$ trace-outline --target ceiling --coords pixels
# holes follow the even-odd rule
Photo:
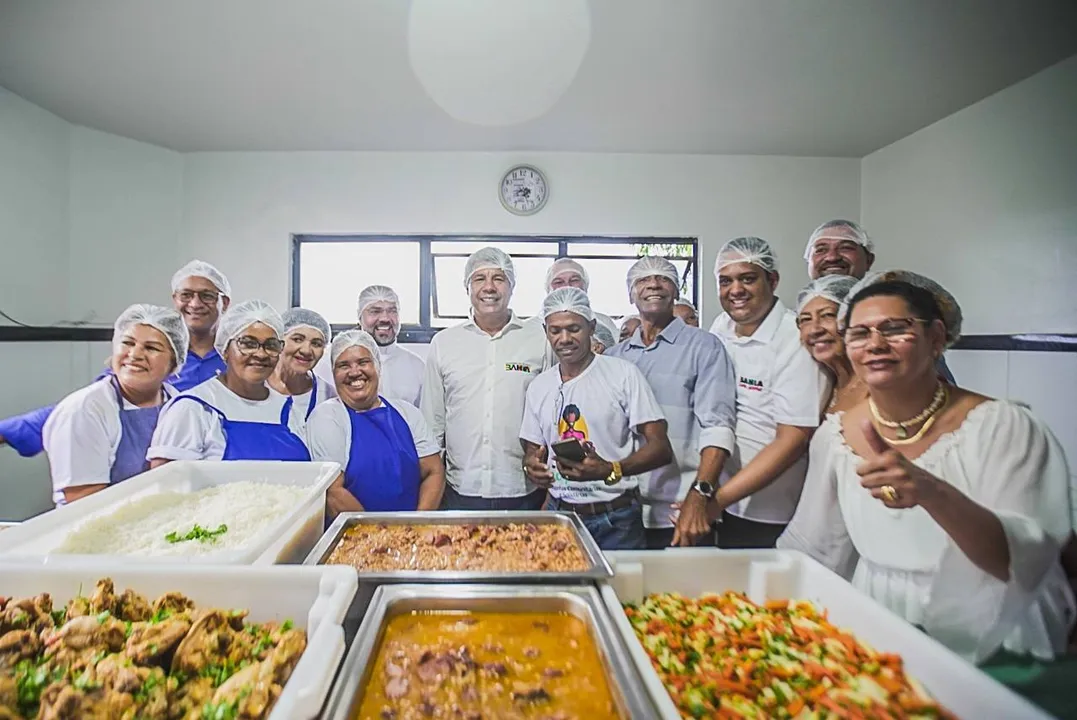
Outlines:
[[[183,151],[243,150],[550,151],[807,155],[861,157],[1077,52],[1077,2],[1067,0],[590,0],[590,43],[570,86],[545,114],[513,126],[490,127],[457,120],[430,98],[409,63],[409,3],[405,0],[160,0],[0,0],[0,85],[74,123]],[[514,83],[525,83],[559,51],[520,31]],[[476,0],[453,0],[464,14]],[[514,85],[507,96],[517,96],[529,86]]]

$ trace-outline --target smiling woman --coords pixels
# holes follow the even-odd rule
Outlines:
[[[284,320],[270,305],[260,301],[252,300],[238,304],[223,315],[215,336],[215,347],[227,363],[225,372],[179,395],[164,410],[147,455],[154,467],[173,460],[265,460],[310,461],[309,451],[297,433],[301,430],[302,415],[293,411],[293,398],[284,396],[267,386],[283,349]]]

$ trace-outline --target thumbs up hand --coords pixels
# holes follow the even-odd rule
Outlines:
[[[891,508],[911,508],[921,505],[932,497],[941,481],[917,466],[887,444],[869,418],[861,420],[861,430],[872,453],[857,469],[863,487],[869,490],[873,496]]]

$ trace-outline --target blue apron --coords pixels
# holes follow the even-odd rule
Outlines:
[[[309,451],[301,438],[292,432],[288,426],[288,420],[292,404],[292,397],[287,398],[282,409],[279,423],[246,422],[229,420],[220,410],[199,398],[187,395],[179,395],[175,402],[185,399],[195,401],[207,409],[219,415],[225,437],[225,448],[222,459],[226,461],[241,460],[269,460],[306,462],[312,460]]]
[[[397,410],[381,398],[383,406],[359,413],[344,405],[349,414],[351,433],[351,444],[348,464],[344,472],[345,477],[344,486],[369,512],[416,511],[421,479],[418,455],[410,428]]]
[[[318,400],[318,382],[317,377],[312,375],[312,388],[310,401],[304,419],[308,421],[317,404]]]
[[[147,470],[149,464],[146,457],[162,406],[126,409],[118,382],[113,376],[110,381],[115,392],[118,405],[121,434],[114,461],[110,470],[110,484],[116,484],[130,478]],[[170,399],[167,391],[162,389],[165,400]]]

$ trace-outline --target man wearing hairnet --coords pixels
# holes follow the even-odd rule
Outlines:
[[[716,319],[710,331],[721,338],[732,357],[737,379],[736,394],[737,414],[735,451],[726,467],[721,486],[710,502],[712,515],[721,517],[717,545],[724,548],[771,548],[795,512],[806,477],[808,444],[817,425],[830,388],[824,373],[800,342],[795,313],[785,307],[775,294],[779,279],[777,256],[766,241],[756,237],[740,237],[726,243],[717,254],[715,273],[723,314]]]
[[[683,320],[688,326],[699,328],[699,320],[698,313],[694,305],[688,300],[680,297],[675,304],[674,309],[674,314]]]
[[[542,373],[528,388],[520,438],[524,448],[524,472],[534,484],[548,489],[547,509],[576,512],[602,550],[645,549],[646,539],[638,486],[641,476],[673,460],[663,413],[646,380],[637,367],[623,359],[598,355],[592,350],[592,335],[597,325],[585,291],[568,285],[550,292],[544,300],[542,314],[546,335],[560,362]]]
[[[178,391],[186,390],[214,376],[224,369],[224,362],[212,346],[219,315],[229,306],[231,291],[227,278],[213,266],[203,261],[193,260],[177,271],[171,281],[173,305],[181,315],[189,333],[190,345],[177,373],[168,379],[169,384]],[[7,443],[23,457],[33,457],[42,451],[44,426],[55,406],[48,406],[0,421],[0,444]],[[96,378],[100,379],[111,372],[107,370]]]
[[[606,355],[625,359],[636,365],[647,379],[663,411],[674,456],[672,462],[650,472],[640,483],[648,547],[657,549],[672,545],[691,546],[714,537],[706,510],[709,498],[714,494],[723,467],[734,446],[735,402],[733,366],[722,344],[716,337],[687,325],[673,313],[681,279],[675,266],[664,258],[643,257],[630,268],[626,281],[629,297],[638,310],[640,325],[627,340],[606,351]],[[674,504],[682,505],[675,517]]]
[[[420,405],[425,363],[418,355],[400,346],[397,341],[400,329],[399,308],[399,298],[392,288],[382,285],[372,285],[363,289],[358,297],[357,309],[360,328],[374,337],[379,349],[380,362],[379,393],[383,398],[403,400],[417,407]],[[327,368],[331,378],[332,368]]]
[[[572,258],[562,257],[553,261],[547,272],[545,283],[545,290],[547,294],[555,290],[567,287],[573,287],[581,290],[585,293],[589,292],[590,280],[589,275],[581,263]],[[616,324],[609,316],[593,311],[594,317],[599,324],[604,323],[609,327],[616,328]],[[541,326],[544,322],[541,313],[531,317],[527,322]],[[548,352],[548,362],[554,365],[557,361],[557,357],[551,348]]]
[[[869,273],[875,260],[874,243],[863,228],[853,221],[841,219],[836,219],[825,222],[813,231],[805,249],[804,258],[807,264],[809,277],[813,280],[826,275],[845,275],[862,279]],[[940,357],[937,366],[940,376],[953,385],[957,384],[943,357]]]
[[[515,270],[511,258],[498,248],[486,247],[474,252],[465,263],[464,288],[469,292],[471,307],[469,320],[436,334],[429,347],[420,405],[433,434],[445,450],[446,484],[442,507],[446,509],[540,509],[547,493],[524,477],[519,435],[527,387],[547,366],[547,341],[540,324],[522,322],[509,307],[515,280]]]

